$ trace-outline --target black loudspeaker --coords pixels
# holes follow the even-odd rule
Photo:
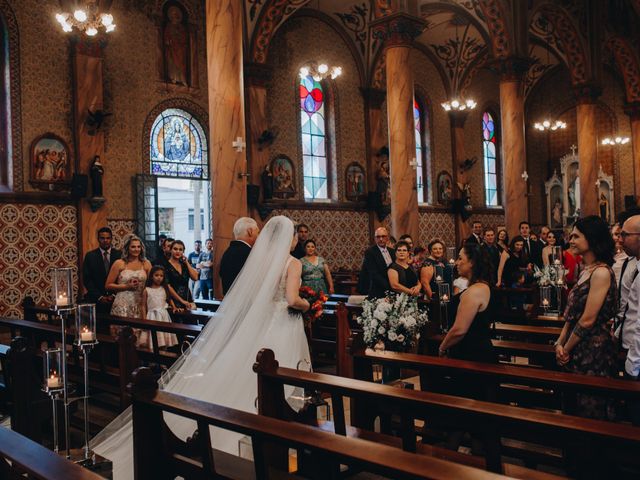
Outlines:
[[[87,197],[88,185],[88,176],[81,174],[73,174],[70,193],[72,199],[79,199]]]
[[[247,202],[250,207],[254,207],[258,205],[259,201],[260,189],[260,185],[247,184]]]
[[[636,201],[636,197],[633,195],[625,195],[624,198],[624,204],[625,210],[630,210],[635,208],[638,206]]]

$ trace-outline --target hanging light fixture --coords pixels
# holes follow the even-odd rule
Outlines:
[[[300,78],[305,78],[310,75],[315,81],[320,81],[329,77],[333,80],[342,74],[342,68],[339,66],[333,66],[329,67],[327,64],[323,63],[317,64],[313,63],[308,65],[302,66],[299,71]]]
[[[456,112],[474,109],[478,104],[472,99],[464,99],[459,95],[448,101],[441,103],[441,105],[445,111],[450,112]],[[455,27],[456,45],[460,45],[460,41],[458,37],[458,21],[455,15],[452,19],[452,23],[454,23]],[[457,80],[454,79],[454,84],[457,84]],[[458,53],[459,56],[461,53]]]
[[[113,17],[110,13],[105,12],[101,12],[97,0],[87,0],[84,5],[80,4],[72,12],[70,11],[57,13],[55,17],[60,24],[64,32],[72,32],[74,29],[91,37],[97,35],[101,30],[107,33],[114,31],[116,27]]]
[[[619,146],[624,145],[630,142],[630,138],[626,136],[618,135],[612,137],[606,137],[600,142],[604,146]],[[613,100],[613,111],[615,115],[616,109],[616,96],[614,93]]]
[[[561,129],[566,129],[567,123],[558,119],[554,120],[547,117],[540,122],[534,122],[534,128],[540,131],[555,131]],[[550,65],[550,57],[549,48],[546,48],[546,65]],[[544,28],[545,36],[545,40],[548,40],[547,22],[545,19]]]

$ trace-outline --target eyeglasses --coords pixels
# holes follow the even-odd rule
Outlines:
[[[620,237],[624,239],[625,238],[629,236],[640,235],[640,232],[631,232],[621,231],[619,235],[620,235]]]

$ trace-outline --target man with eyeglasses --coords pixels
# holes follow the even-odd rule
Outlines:
[[[622,350],[627,352],[624,366],[625,376],[636,380],[640,379],[640,277],[638,273],[640,254],[640,215],[634,215],[625,220],[620,233],[624,250],[629,256],[623,267],[620,283],[620,304],[616,320],[615,334],[619,341]],[[634,425],[640,425],[640,402],[629,402],[629,412]]]
[[[380,298],[385,296],[385,292],[390,289],[387,272],[389,266],[395,259],[395,251],[387,246],[389,235],[387,229],[383,227],[379,227],[374,233],[375,245],[366,250],[360,274],[358,286],[360,293],[368,295],[371,298]]]

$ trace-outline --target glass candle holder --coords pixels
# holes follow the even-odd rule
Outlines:
[[[53,305],[57,308],[69,308],[74,305],[73,288],[73,268],[55,268],[51,270]]]
[[[50,391],[62,390],[64,387],[64,383],[62,363],[63,359],[62,355],[62,351],[59,347],[54,349],[48,349],[44,352],[43,361],[43,390]]]
[[[77,345],[90,344],[96,343],[96,309],[95,304],[79,304],[76,308],[75,322],[76,332],[75,341]]]
[[[450,300],[450,293],[449,284],[447,283],[439,283],[438,286],[438,297],[441,303],[448,303]]]
[[[552,262],[554,266],[559,266],[563,265],[563,251],[561,246],[553,246],[551,256]]]
[[[561,264],[555,266],[556,274],[556,285],[562,287],[565,285],[565,276],[566,272],[563,265]]]
[[[457,256],[455,247],[447,247],[447,260],[449,265],[453,267],[455,263],[455,260]]]
[[[444,269],[442,265],[437,265],[436,263],[434,270],[435,280],[438,284],[439,283],[444,281]]]
[[[540,287],[540,299],[541,305],[545,312],[551,307],[552,297],[552,287],[549,285],[545,285]]]

